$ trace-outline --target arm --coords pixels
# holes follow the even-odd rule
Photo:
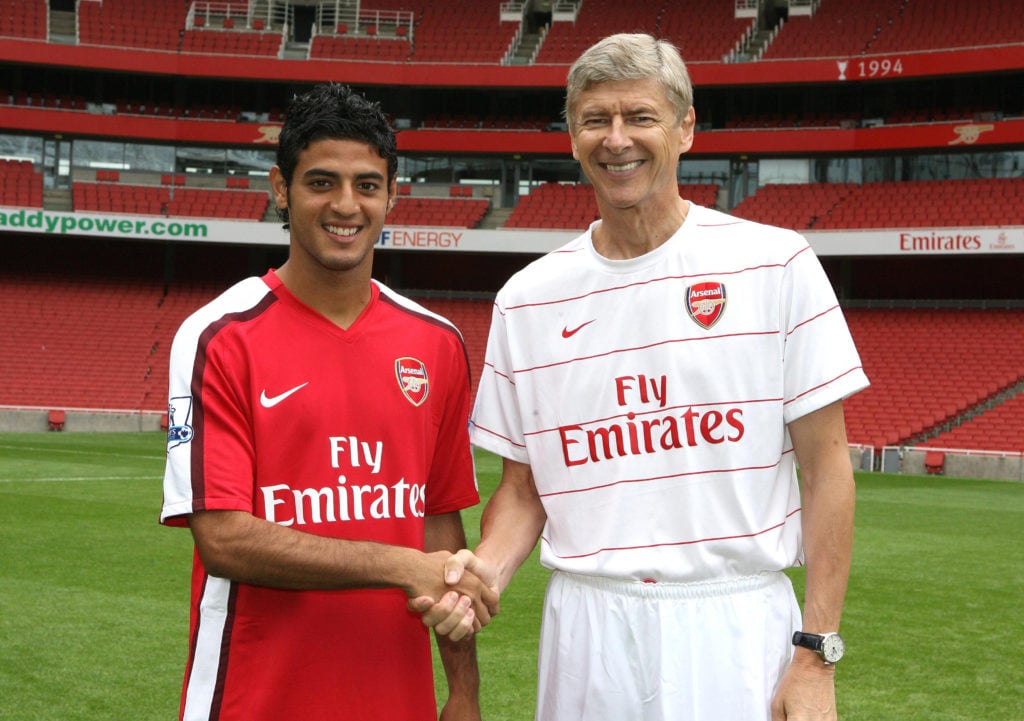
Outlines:
[[[212,575],[254,585],[295,589],[335,589],[381,587],[398,587],[409,597],[430,596],[437,598],[451,589],[472,600],[476,615],[484,622],[489,619],[489,611],[481,598],[489,592],[476,576],[468,576],[453,590],[443,582],[444,563],[451,553],[439,550],[427,553],[411,548],[366,541],[353,541],[319,536],[283,527],[241,511],[202,511],[191,514],[189,521],[199,555],[207,571]]]
[[[481,540],[477,547],[475,554],[479,560],[490,566],[491,573],[482,575],[485,581],[491,582],[499,592],[508,587],[514,573],[534,549],[547,519],[546,514],[536,489],[530,466],[505,458],[503,462],[502,477],[498,487],[486,506],[481,519]]]
[[[802,519],[806,572],[803,630],[814,633],[838,631],[852,555],[855,497],[855,484],[848,451],[842,403],[839,401],[791,422],[789,430],[801,473]],[[818,655],[807,649],[795,648],[792,664],[783,677],[773,702],[772,721],[810,719],[827,721],[836,719],[834,676],[835,666],[826,666]]]
[[[479,677],[475,641],[470,633],[459,641],[457,632],[447,636],[435,625],[435,634],[439,653],[446,676],[449,694],[440,717],[443,721],[447,719],[466,721],[480,718],[479,697]],[[428,516],[425,520],[425,548],[427,552],[438,551],[453,552],[466,546],[466,540],[460,513],[455,512],[434,516]],[[465,614],[470,624],[473,619],[473,609],[468,607]],[[458,602],[465,608],[469,600],[462,596]]]

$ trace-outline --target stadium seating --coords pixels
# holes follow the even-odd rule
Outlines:
[[[6,369],[2,404],[58,408],[159,409],[166,404],[148,396],[147,375],[153,362],[151,350],[166,335],[158,329],[163,318],[160,303],[160,285],[114,280],[98,281],[29,277],[5,277],[0,285],[0,318],[7,340],[0,348],[0,365]]]
[[[1024,178],[1000,179],[876,182],[851,187],[852,191],[813,226],[817,229],[898,227],[952,227],[978,225],[993,226],[1024,224]]]
[[[166,356],[171,334],[184,316],[225,286],[121,278],[116,272],[89,280],[68,271],[48,277],[0,269],[0,320],[6,332],[0,360],[10,381],[0,392],[0,403],[58,409],[84,407],[161,410],[165,404]],[[953,426],[927,443],[936,448],[1023,449],[1015,430],[1024,429],[1024,403],[1020,399],[1023,311],[852,308],[847,314],[873,386],[847,402],[850,441],[879,445],[908,442]],[[1024,226],[1024,179],[763,186],[734,210],[736,215],[804,230],[999,225]],[[1021,42],[1016,1],[890,0],[823,0],[813,18],[791,17],[768,51],[767,59],[925,51],[934,48]],[[250,2],[232,0],[228,16],[195,9],[203,1],[102,0],[76,3],[79,45],[125,46],[147,51],[275,56],[284,36],[245,20]],[[498,3],[478,0],[382,0],[411,11],[417,22],[407,36],[387,27],[373,33],[361,23],[314,35],[312,57],[394,62],[499,63],[518,25],[499,21]],[[751,27],[752,20],[734,18],[735,1],[632,3],[586,0],[575,22],[556,22],[542,43],[538,64],[567,64],[600,35],[625,29],[649,30],[679,44],[689,62],[719,61]],[[164,184],[139,185],[130,172],[98,171],[95,182],[82,182],[75,167],[73,209],[186,217],[263,217],[268,201],[266,193],[249,189],[242,178],[225,178],[225,188],[194,188],[182,174],[168,174]],[[89,112],[106,114],[117,96],[116,113],[233,121],[243,119],[239,107],[170,104],[219,98],[211,81],[176,76],[173,83],[119,72],[76,67],[73,74],[95,74],[60,86],[69,93],[89,89]],[[971,120],[988,123],[988,114],[1020,115],[1017,74],[1007,71],[1006,103],[978,105],[965,90],[943,94],[944,76],[871,90],[887,124]],[[553,183],[533,189],[511,212],[507,227],[582,230],[597,216],[591,187]],[[490,201],[461,195],[420,198],[405,184],[389,225],[477,227]],[[781,91],[777,112],[755,114],[749,111],[767,102],[737,102],[713,120],[716,127],[824,127],[861,122],[857,113],[789,113],[791,96],[811,108],[802,89]],[[499,98],[433,105],[448,112],[423,118],[423,129],[545,129],[555,118],[484,114],[511,104]],[[466,337],[476,383],[490,314],[490,301],[425,298],[422,302],[456,321]],[[66,97],[36,84],[31,69],[3,81],[11,90],[0,89],[0,103],[62,111],[87,109],[82,96]],[[0,36],[46,40],[48,0],[0,0]],[[0,163],[0,204],[42,208],[43,176],[34,169]],[[681,187],[683,196],[715,208],[720,187],[709,184]],[[262,88],[247,95],[260,114],[282,100]],[[49,117],[69,117],[65,137],[78,138],[75,114],[60,112]],[[823,83],[837,98],[820,106],[847,107],[840,90]],[[916,150],[893,146],[882,155],[914,155]],[[188,265],[169,263],[161,271],[172,275]],[[49,82],[61,74],[53,70],[39,74]],[[1020,257],[1007,254],[1007,268]],[[951,157],[969,148],[949,148]],[[292,83],[272,76],[270,84]]]
[[[433,6],[424,4],[417,16],[410,60],[416,62],[498,64],[509,49],[519,28],[519,22],[499,21],[498,3],[482,2],[475,0],[448,0]]]
[[[278,32],[243,32],[226,29],[214,30],[185,30],[182,36],[181,49],[182,53],[215,54],[225,54],[243,56],[261,56],[274,57],[278,56],[283,45],[283,35]]]
[[[759,188],[754,194],[747,197],[734,207],[732,214],[746,219],[787,228],[803,230],[812,228],[847,196],[854,192],[854,184],[828,183],[806,184],[768,184]]]
[[[858,57],[863,55],[995,45],[1020,42],[1020,7],[1016,0],[977,0],[968,4],[951,0],[930,0],[926,2],[907,2],[903,0],[862,0],[852,3],[832,1],[821,3],[813,16],[791,16],[763,55],[765,59],[825,57]]]
[[[0,324],[5,328],[5,343],[0,345],[0,367],[5,368],[5,382],[0,389],[0,405],[50,408],[160,411],[165,409],[170,344],[179,325],[194,310],[224,290],[224,284],[205,282],[172,284],[165,290],[161,281],[78,279],[56,275],[4,275],[0,276]],[[472,367],[472,383],[476,382],[482,367],[492,301],[421,298],[420,303],[452,320],[463,332]]]
[[[183,187],[184,175],[180,186],[174,176],[168,175],[163,185],[133,185],[118,183],[89,182],[77,181],[72,184],[72,202],[74,210],[133,214],[236,219],[243,220],[262,220],[270,199],[266,192],[239,188],[223,189]]]
[[[950,430],[941,433],[936,437],[927,441],[922,445],[935,448],[968,449],[1019,452],[1024,452],[1024,394],[1019,394],[992,408],[961,422]]]
[[[825,230],[840,229],[987,226],[1024,225],[1024,178],[990,179],[853,183],[767,184],[735,206],[732,212],[739,217],[801,230]]]
[[[870,44],[869,52],[876,54],[977,46],[988,46],[1021,42],[1020,13],[1022,8],[1017,0],[975,0],[970,3],[932,0],[926,3],[920,2],[901,3],[897,14],[888,18],[877,38]]]
[[[493,306],[493,302],[489,300],[480,300],[427,297],[419,297],[414,299],[431,310],[447,318],[458,327],[463,336],[470,362],[472,391],[475,395],[476,386],[483,366]]]
[[[9,370],[0,393],[0,405],[36,407],[163,410],[167,377],[167,356],[174,331],[190,312],[222,290],[225,284],[208,282],[172,284],[165,290],[161,281],[77,279],[60,275],[4,275],[0,280],[0,318],[7,340],[0,350],[0,365]],[[849,309],[846,314],[872,386],[845,401],[849,442],[876,446],[905,444],[946,423],[961,424],[927,443],[931,447],[1024,451],[1024,394],[968,419],[990,400],[1024,380],[1024,310]],[[427,297],[419,301],[452,320],[465,335],[474,384],[482,367],[492,301]],[[935,343],[935,337],[956,338],[957,342]]]
[[[409,59],[412,49],[408,41],[403,38],[390,39],[371,37],[355,37],[332,35],[317,35],[312,40],[310,50],[310,59],[339,59],[365,61],[403,62]]]
[[[846,400],[847,429],[849,441],[878,447],[907,443],[944,424],[958,420],[1000,393],[1012,388],[1024,378],[1024,310],[938,309],[849,309],[845,314],[872,386]],[[992,448],[997,436],[990,436],[985,442]]]
[[[184,27],[188,4],[179,2],[151,2],[147,0],[104,0],[104,2],[77,2],[78,11],[79,43],[87,45],[124,46],[142,49],[176,52],[179,48],[179,33]]]
[[[817,57],[857,57],[866,51],[871,41],[887,18],[898,12],[900,0],[863,0],[855,5],[839,2],[823,2],[813,16],[794,16],[789,18],[774,41],[762,55],[762,59]]]
[[[635,3],[629,5],[628,31],[647,31],[671,41],[679,46],[686,61],[719,61],[731,51],[756,22],[754,18],[735,18],[734,0],[713,0],[699,3]],[[627,29],[623,27],[623,5],[620,0],[588,0],[582,5],[575,21],[554,22],[544,39],[536,60],[536,64],[571,64],[585,48],[604,36]]]
[[[36,208],[43,208],[43,183],[42,174],[36,171],[32,163],[26,160],[16,160],[0,159],[0,205]]]
[[[0,5],[0,36],[14,37],[38,40],[47,40],[47,0],[1,0]]]
[[[401,196],[387,218],[388,225],[399,226],[423,226],[476,228],[490,207],[489,201],[485,199],[475,199]]]
[[[527,195],[521,197],[505,224],[504,228],[531,228],[555,230],[581,230],[587,228],[599,215],[593,188],[587,184],[567,184],[548,182],[534,189]],[[698,204],[712,208],[716,206],[719,186],[715,184],[680,185],[680,194]]]

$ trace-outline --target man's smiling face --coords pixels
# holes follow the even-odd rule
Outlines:
[[[598,84],[580,93],[572,113],[570,127],[573,155],[581,164],[582,170],[592,184],[602,208],[643,208],[651,198],[661,202],[678,196],[676,172],[680,155],[690,148],[693,138],[694,113],[692,107],[686,117],[679,119],[658,80],[652,79],[613,81]]]

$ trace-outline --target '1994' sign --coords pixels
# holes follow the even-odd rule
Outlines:
[[[852,63],[847,60],[837,61],[839,72],[839,80],[854,79],[881,78],[903,74],[903,64],[901,58],[878,58],[867,60],[859,60]]]

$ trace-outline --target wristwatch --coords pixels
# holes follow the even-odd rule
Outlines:
[[[795,645],[815,651],[827,665],[835,664],[843,657],[845,650],[845,645],[841,636],[835,632],[823,634],[815,634],[796,631],[791,642]]]

